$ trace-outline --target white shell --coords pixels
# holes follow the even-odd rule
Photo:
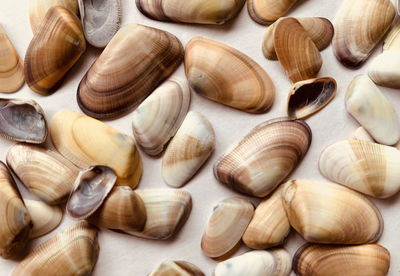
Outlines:
[[[360,127],[356,129],[353,134],[352,139],[361,140],[371,142],[375,142],[375,141],[370,135],[363,127]]]
[[[377,84],[381,86],[389,87],[394,88],[400,88],[400,66],[399,68],[400,60],[400,50],[392,50],[388,51],[385,51],[376,57],[372,62],[369,68],[368,74],[373,81]]]

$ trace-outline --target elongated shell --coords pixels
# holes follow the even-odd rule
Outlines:
[[[306,244],[297,250],[293,260],[293,267],[298,276],[340,276],[344,275],[351,276],[361,275],[366,276],[385,276],[388,272],[390,264],[390,254],[387,249],[377,244],[369,244],[350,246],[337,246],[310,244]]]
[[[5,164],[0,161],[0,256],[4,258],[16,257],[24,248],[29,236],[32,225],[31,218],[19,194],[18,190],[16,190],[14,181]]]
[[[181,126],[167,148],[162,160],[162,176],[164,180],[169,186],[176,187],[180,187],[187,183],[206,161],[214,150],[215,146],[215,135],[214,130],[211,124],[201,113],[194,111],[190,111],[187,115]]]
[[[179,276],[205,276],[205,274],[196,266],[191,263],[184,261],[164,261],[148,276],[172,276],[170,275]]]
[[[132,24],[120,29],[88,71],[80,82],[77,94],[78,103],[83,112],[95,118],[102,119],[112,119],[118,117],[127,113],[138,105],[163,81],[179,66],[183,58],[183,46],[177,37],[165,31],[141,25]]]
[[[12,274],[12,276],[23,276],[30,275],[34,276],[55,275],[90,275],[97,261],[99,250],[99,245],[97,239],[97,228],[83,221],[72,226],[63,232],[49,239],[35,248],[22,262],[18,264]]]
[[[53,6],[47,12],[37,32],[30,43],[25,55],[24,64],[24,71],[25,79],[29,87],[35,92],[44,95],[48,95],[57,90],[66,74],[78,60],[86,48],[86,44],[81,24],[77,16],[69,10],[59,6]]]
[[[336,244],[356,244],[371,243],[377,241],[381,236],[383,229],[383,219],[378,209],[372,202],[362,195],[343,186],[327,182],[320,182],[309,180],[302,179],[298,180],[291,180],[286,183],[282,194],[284,206],[291,225],[306,241],[319,243]]]
[[[217,41],[201,37],[195,37],[190,40],[186,46],[185,57],[185,70],[187,78],[192,88],[201,95],[211,100],[251,113],[264,113],[272,106],[275,96],[275,88],[272,81],[267,73],[253,60],[239,51],[227,45]]]
[[[171,77],[162,84],[145,100],[138,107],[133,113],[133,119],[132,123],[133,131],[136,141],[147,154],[154,156],[158,155],[163,151],[167,144],[174,135],[182,123],[188,111],[190,102],[190,89],[187,81],[176,77]]]
[[[367,75],[360,75],[355,77],[348,87],[345,96],[345,102],[347,111],[366,129],[377,142],[388,145],[392,145],[400,140],[400,125],[395,111],[392,105],[369,78]]]
[[[79,167],[84,168],[94,165],[103,165],[111,167],[118,176],[117,185],[126,185],[132,188],[136,187],[141,176],[142,170],[142,165],[139,153],[132,138],[99,121],[84,115],[72,111],[62,110],[55,114],[51,121],[50,133],[54,145],[61,154]]]
[[[161,0],[136,0],[136,5],[139,11],[148,17],[157,20],[189,23],[210,24],[223,24],[236,16],[242,8],[246,0],[230,0],[222,2],[218,0],[193,0],[189,1],[185,0],[171,0],[165,1]]]
[[[232,145],[217,161],[214,166],[214,174],[217,180],[242,193],[259,197],[265,197],[270,193],[286,178],[302,159],[308,150],[311,143],[311,130],[305,122],[299,120],[295,121],[285,118],[276,118],[260,124],[253,129],[242,139],[238,142]]]
[[[260,24],[266,25],[278,19],[286,14],[289,10],[297,1],[297,0],[247,0],[247,6],[249,14],[254,21]]]
[[[79,172],[78,168],[58,153],[54,151],[37,146],[33,146],[20,143],[13,146],[9,149],[6,156],[7,164],[25,186],[34,194],[46,203],[51,205],[63,203],[66,201],[74,186],[74,182]]]
[[[234,249],[238,242],[240,242],[242,236],[253,216],[254,208],[251,202],[247,200],[233,197],[224,200],[220,202],[213,208],[213,212],[204,231],[201,242],[201,247],[205,255],[212,258],[220,257]]]
[[[400,50],[400,22],[397,22],[391,29],[386,36],[384,40],[383,48],[383,52],[385,52],[391,50],[396,50],[396,51]]]
[[[258,276],[272,275],[275,276],[289,276],[291,271],[291,255],[284,249],[276,249],[268,251],[258,250],[248,252],[239,256],[231,258],[218,264],[215,268],[213,276],[241,276],[245,275]]]
[[[376,0],[372,1],[358,0],[344,0],[337,14],[334,21],[335,33],[333,40],[333,48],[335,56],[343,65],[355,67],[360,65],[368,58],[372,51],[379,42],[391,25],[395,14],[395,10],[390,0]]]
[[[371,79],[378,85],[392,88],[400,88],[400,70],[397,65],[400,63],[400,49],[396,50],[385,51],[378,56],[374,58],[368,70],[368,74]]]
[[[361,140],[371,142],[375,142],[374,140],[370,135],[363,127],[360,127],[356,129],[353,134],[352,139]]]
[[[365,141],[357,140],[345,140],[333,144],[327,147],[321,154],[319,161],[319,168],[321,173],[329,179],[363,193],[380,198],[387,198],[397,193],[400,189],[400,152],[396,148]]]
[[[255,210],[254,215],[242,238],[243,242],[249,247],[255,249],[264,249],[282,244],[290,231],[290,225],[284,207],[283,207],[281,194],[284,186],[282,185],[274,191],[270,196],[262,201]]]

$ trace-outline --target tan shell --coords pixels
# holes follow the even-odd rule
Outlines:
[[[286,14],[289,10],[297,1],[297,0],[247,0],[247,6],[249,14],[254,21],[260,24],[266,25],[278,19]]]
[[[386,36],[384,40],[383,47],[383,52],[385,52],[393,50],[397,51],[400,50],[400,22],[397,22],[390,30]]]
[[[284,206],[291,225],[306,241],[319,243],[336,244],[356,244],[371,243],[377,241],[381,236],[383,229],[383,219],[378,209],[369,199],[358,193],[343,186],[327,182],[320,182],[309,180],[302,179],[298,180],[291,180],[286,183],[282,194]]]
[[[101,122],[90,117],[72,111],[62,110],[55,114],[51,121],[50,132],[53,143],[59,152],[72,162],[79,167],[84,168],[94,165],[103,165],[111,167],[118,176],[117,185],[124,185],[136,188],[142,173],[142,165],[139,153],[132,138]]]
[[[307,152],[311,142],[311,130],[305,122],[299,120],[293,121],[287,118],[276,118],[260,124],[253,129],[242,139],[238,142],[232,145],[217,161],[214,166],[214,175],[219,181],[240,192],[253,196],[264,197],[271,193],[292,171],[302,159]]]
[[[188,262],[184,261],[164,261],[148,276],[201,276],[205,276],[205,274],[196,266]]]
[[[298,276],[343,276],[341,275],[352,276],[360,275],[367,276],[385,276],[388,272],[390,264],[390,254],[387,249],[377,244],[369,244],[350,246],[337,246],[310,244],[306,244],[297,250],[297,251],[293,259],[293,267]]]
[[[251,202],[247,200],[233,197],[224,200],[220,202],[213,208],[213,212],[204,231],[201,242],[201,247],[205,255],[212,258],[220,257],[226,254],[232,250],[240,240],[248,225],[253,216],[254,208]]]
[[[275,88],[272,81],[267,73],[253,60],[239,51],[223,43],[213,40],[201,37],[194,37],[186,44],[185,59],[185,70],[187,78],[192,88],[199,94],[209,99],[222,104],[251,113],[264,113],[272,106],[275,96]]]
[[[24,276],[28,275],[35,276],[58,275],[62,272],[63,275],[90,275],[97,261],[99,250],[99,245],[97,239],[97,229],[86,222],[82,221],[74,225],[63,232],[49,239],[38,246],[20,263],[16,267],[11,276]]]

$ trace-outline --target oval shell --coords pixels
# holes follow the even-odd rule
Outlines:
[[[184,261],[164,261],[148,276],[172,276],[170,275],[179,276],[205,276],[205,274],[196,266],[191,263]]]
[[[252,19],[257,23],[265,25],[270,23],[278,19],[286,14],[289,10],[298,0],[248,0],[247,3],[248,12]]]

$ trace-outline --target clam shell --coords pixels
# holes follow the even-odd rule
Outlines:
[[[290,231],[290,225],[284,207],[283,207],[281,194],[284,186],[281,185],[267,198],[262,201],[255,210],[254,215],[242,238],[243,242],[249,247],[253,249],[265,249],[282,244]]]
[[[10,173],[4,163],[0,161],[0,257],[7,258],[13,258],[18,256],[22,252],[29,237],[29,234],[32,227],[31,218],[21,198]]]
[[[400,22],[397,22],[391,29],[389,33],[386,35],[383,46],[383,51],[396,50],[400,50]]]
[[[275,96],[275,88],[272,81],[267,73],[253,60],[239,51],[227,45],[217,41],[201,37],[195,37],[190,40],[186,46],[185,59],[185,70],[187,78],[192,88],[201,95],[209,99],[222,104],[251,113],[264,113],[272,106]]]
[[[121,21],[121,1],[119,0],[108,1],[100,0],[78,0],[80,16],[86,40],[93,46],[102,48],[105,47],[119,29]]]
[[[361,65],[369,56],[391,25],[395,15],[395,10],[390,0],[376,0],[372,1],[358,0],[346,0],[342,2],[341,7],[336,16],[334,21],[335,33],[333,40],[333,48],[336,58],[344,65],[354,67]]]
[[[0,98],[0,136],[15,141],[36,144],[44,143],[47,137],[47,123],[44,112],[38,103],[33,100],[21,99],[10,99]]]
[[[385,51],[375,58],[373,59],[368,70],[368,74],[371,79],[378,85],[397,89],[400,88],[400,69],[397,67],[400,62],[400,49],[398,50],[393,50]]]
[[[164,261],[148,276],[172,276],[170,275],[179,276],[205,276],[205,274],[196,266],[191,263],[184,261]]]
[[[85,219],[95,212],[102,204],[104,200],[110,192],[116,182],[117,178],[116,174],[110,167],[104,166],[92,166],[87,169],[80,172],[75,182],[74,188],[69,197],[66,207],[67,213],[74,219]]]
[[[234,249],[236,244],[239,243],[241,238],[253,216],[254,208],[251,202],[247,200],[233,197],[224,200],[220,202],[213,208],[213,212],[204,231],[201,242],[201,247],[205,255],[212,258],[220,257],[230,252]]]
[[[320,182],[302,179],[300,180],[291,180],[286,183],[282,193],[283,203],[291,225],[306,241],[319,243],[338,244],[359,244],[375,242],[381,236],[383,229],[383,220],[379,211],[373,203],[361,194],[340,185],[327,182]]]
[[[19,56],[14,47],[10,41],[4,29],[0,26],[0,57],[1,55],[0,64],[0,92],[5,93],[15,92],[23,85],[24,81],[23,64]]]
[[[248,0],[247,3],[248,12],[252,19],[256,22],[260,24],[265,25],[275,21],[286,14],[289,10],[298,0]]]
[[[307,117],[317,112],[323,108],[335,97],[336,93],[337,85],[335,79],[328,77],[323,78],[319,78],[296,82],[292,87],[289,93],[287,104],[287,110],[288,116],[292,119],[302,119]]]
[[[360,75],[355,77],[348,87],[345,96],[345,102],[347,111],[360,123],[377,142],[387,145],[392,145],[400,140],[400,125],[395,111],[392,105],[369,78],[367,75]]]
[[[239,256],[227,260],[217,264],[213,275],[218,276],[244,276],[242,275],[261,276],[269,275],[278,276],[289,276],[291,271],[291,255],[284,249],[275,249],[269,251],[257,250],[248,252]]]
[[[115,172],[118,178],[117,185],[126,185],[135,188],[139,181],[142,171],[142,165],[139,153],[132,138],[105,124],[99,121],[84,115],[72,111],[62,110],[55,114],[51,121],[50,132],[53,143],[57,150],[65,157],[79,167],[84,168],[95,165],[102,165],[111,167]]]
[[[357,191],[379,198],[385,198],[395,195],[400,189],[400,152],[396,148],[365,141],[357,140],[344,140],[328,146],[321,154],[319,161],[319,167],[321,174],[331,180],[346,186]]]
[[[78,168],[58,153],[54,151],[37,146],[29,145],[20,143],[13,146],[8,150],[6,157],[7,163],[10,168],[17,176],[24,185],[35,195],[48,204],[54,205],[66,202],[74,186],[74,181],[79,172]]]
[[[390,254],[387,249],[377,244],[369,244],[350,246],[334,246],[326,245],[306,244],[297,250],[293,260],[293,267],[298,276],[304,276],[340,276],[344,275],[351,276],[361,275],[366,276],[385,276],[388,272],[390,264]]]
[[[161,0],[136,0],[136,5],[139,11],[148,17],[156,20],[188,23],[209,24],[223,24],[235,17],[241,10],[246,0],[237,0],[220,2],[219,0],[193,0],[189,1],[185,0],[171,0],[165,1]]]
[[[18,264],[12,274],[12,276],[23,276],[30,275],[34,276],[53,275],[78,275],[90,275],[97,261],[99,250],[99,245],[97,239],[97,229],[86,222],[79,222],[61,233],[49,239],[35,248],[23,261]]]
[[[166,151],[162,159],[162,176],[164,180],[169,186],[176,187],[180,187],[187,183],[206,161],[214,150],[215,144],[215,135],[214,130],[211,124],[201,113],[194,111],[190,111],[187,115],[181,126],[168,146]]]
[[[80,82],[77,94],[78,103],[83,112],[93,117],[100,119],[112,119],[123,115],[129,112],[139,104],[164,80],[179,66],[183,58],[183,46],[177,37],[165,31],[141,25],[132,24],[119,30],[109,43],[97,60],[93,64]]]
[[[375,142],[375,141],[370,135],[363,127],[360,127],[356,129],[356,130],[353,134],[353,135],[352,139],[361,140],[371,142]]]
[[[50,206],[40,201],[34,200],[24,199],[24,202],[33,222],[33,227],[30,232],[29,239],[34,239],[46,234],[54,230],[60,223],[62,219],[63,214],[61,208],[57,206]]]
[[[81,24],[77,16],[69,10],[59,6],[53,6],[47,12],[37,32],[32,39],[26,52],[24,63],[24,71],[25,79],[29,87],[35,92],[44,95],[48,95],[56,91],[62,82],[63,78],[77,61],[86,49],[86,44]]]
[[[169,141],[175,134],[182,123],[188,111],[190,103],[190,90],[188,82],[183,79],[175,77],[171,77],[162,84],[145,100],[138,107],[133,113],[133,119],[132,123],[133,131],[136,141],[147,154],[153,156],[159,155],[164,149]]]
[[[311,130],[305,122],[299,120],[295,121],[285,118],[276,118],[260,124],[253,129],[241,140],[230,147],[217,161],[214,166],[214,174],[217,180],[242,193],[259,197],[265,197],[275,189],[292,171],[306,154],[311,143]]]
[[[311,79],[316,77],[322,65],[322,59],[318,49],[306,31],[297,19],[290,17],[281,19],[277,22],[274,33],[274,45],[277,56],[282,66],[286,72],[289,78],[293,83],[304,80]]]
[[[140,231],[126,231],[128,234],[142,238],[164,240],[171,238],[181,229],[189,217],[192,207],[192,201],[190,193],[184,190],[170,189],[148,189],[144,190],[136,190],[136,192],[143,201],[146,209],[147,219],[144,229]]]

